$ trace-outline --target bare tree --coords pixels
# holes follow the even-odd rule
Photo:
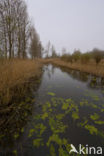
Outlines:
[[[29,41],[30,23],[30,22],[27,11],[27,7],[25,3],[25,1],[21,0],[0,0],[0,53],[1,53],[3,57],[8,58],[6,57],[13,58],[17,56],[19,57],[17,58],[25,58],[27,55],[27,46]]]
[[[30,54],[32,59],[37,58],[41,58],[42,53],[41,55],[42,47],[39,37],[39,36],[36,31],[34,27],[32,26],[31,25],[30,37],[31,35],[30,40],[31,38],[30,43]]]

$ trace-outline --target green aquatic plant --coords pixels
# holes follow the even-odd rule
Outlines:
[[[95,123],[99,125],[103,125],[104,123],[104,121],[95,121]]]
[[[57,98],[53,97],[51,98],[52,106],[56,107],[58,103],[57,100]]]
[[[40,123],[34,126],[34,128],[35,133],[38,137],[42,137],[41,136],[44,132],[46,130],[46,126],[45,126],[41,123]]]
[[[55,93],[51,92],[46,93],[51,96],[55,96]]]
[[[73,112],[72,114],[72,118],[75,120],[79,119],[79,114],[77,112]]]
[[[91,135],[95,134],[97,135],[98,133],[98,129],[95,127],[91,125],[85,125],[85,129],[86,129],[91,133],[89,134],[93,134]]]
[[[104,112],[104,109],[101,109],[101,112]]]
[[[67,102],[63,103],[62,108],[63,110],[67,110],[69,107],[69,103],[65,103]]]
[[[90,118],[93,120],[97,120],[101,117],[97,114],[95,113],[92,115],[90,115]]]
[[[84,122],[78,123],[79,126],[84,127],[88,122],[87,118]]]
[[[41,115],[39,114],[38,114],[33,117],[35,121],[36,120],[40,120],[41,119]]]
[[[48,117],[48,113],[46,111],[44,114],[43,113],[41,118],[44,120]]]
[[[94,92],[88,92],[87,90],[87,94],[84,95],[90,97],[95,101],[99,101],[100,100],[98,96],[98,95],[92,93]],[[92,85],[93,85],[93,84],[92,83]]]
[[[76,105],[75,105],[73,100],[71,99],[68,99],[64,100],[62,104],[62,108],[63,110],[67,110],[67,113],[71,111],[73,108],[78,109]]]
[[[15,156],[19,155],[17,154],[17,150],[14,150],[13,153]]]
[[[24,128],[22,128],[21,131],[22,134],[24,132]]]
[[[100,100],[98,96],[96,95],[94,95],[92,96],[93,100],[98,101]]]
[[[88,100],[84,99],[80,102],[80,106],[83,107],[81,106],[86,106],[91,107],[96,109],[100,108],[95,104],[93,103],[89,103]]]
[[[58,134],[53,134],[53,135],[49,137],[47,144],[48,148],[51,142],[54,142],[58,144],[58,145],[62,145],[63,143],[61,138],[60,140],[60,136],[59,138]]]
[[[47,112],[50,108],[51,110],[51,103],[49,102],[47,102],[43,105],[42,110],[43,112]]]
[[[64,150],[61,146],[60,146],[58,150],[59,154],[59,156],[69,156],[69,152]]]
[[[69,152],[71,148],[70,147],[70,143],[69,145],[67,141],[65,138],[61,139],[58,135],[59,134],[52,134],[54,135],[50,136],[46,145],[49,147],[51,144],[51,143],[55,143],[59,146],[58,150],[59,154],[59,156],[68,156],[69,154]],[[55,151],[54,148],[53,151]],[[63,148],[64,145],[64,150]],[[54,155],[53,154],[53,156],[54,156]]]
[[[50,146],[50,156],[56,156],[55,149],[52,143]]]
[[[84,99],[80,102],[80,106],[88,106],[88,101],[85,99]]]
[[[104,132],[100,131],[98,131],[98,135],[102,138],[104,138]]]
[[[35,130],[36,129],[30,129],[29,132],[28,137],[30,137],[34,134]]]
[[[19,137],[19,133],[15,133],[14,135],[14,139],[17,139]]]
[[[39,148],[40,146],[44,146],[43,139],[41,138],[36,138],[38,139],[34,139],[33,142],[33,146]]]
[[[64,118],[65,114],[57,114],[56,117],[57,120],[62,120]]]
[[[62,121],[56,120],[52,117],[49,119],[49,124],[52,131],[54,131],[52,132],[56,134],[57,133],[62,133],[66,131],[64,130],[68,127],[61,122]]]
[[[95,103],[90,103],[89,106],[93,107],[91,108],[99,109],[98,105],[94,104]]]

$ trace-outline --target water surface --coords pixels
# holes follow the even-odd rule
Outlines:
[[[96,77],[89,74],[78,72],[80,71],[75,71],[67,69],[58,68],[51,65],[45,65],[43,69],[44,70],[41,83],[39,89],[34,93],[34,97],[35,101],[33,106],[32,113],[27,124],[22,128],[21,133],[17,137],[15,136],[14,144],[9,147],[7,142],[8,149],[6,146],[6,151],[1,153],[1,155],[8,155],[12,153],[12,155],[27,156],[68,156],[70,149],[70,144],[74,144],[77,148],[79,144],[93,146],[95,147],[104,145],[104,91],[103,86],[104,88],[104,82],[103,78]]]

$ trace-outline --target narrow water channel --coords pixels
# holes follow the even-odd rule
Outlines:
[[[79,144],[97,147],[98,146],[104,146],[104,82],[102,78],[96,77],[89,74],[83,73],[76,71],[59,68],[51,65],[46,65],[43,67],[43,71],[42,80],[40,86],[36,92],[34,92],[34,96],[35,102],[32,111],[32,115],[29,120],[25,127],[22,129],[22,133],[16,138],[13,146],[7,148],[6,151],[1,153],[1,156],[5,153],[5,155],[32,156],[64,156],[75,155],[73,154],[69,154],[70,149],[71,149],[70,145],[73,144],[77,149]]]

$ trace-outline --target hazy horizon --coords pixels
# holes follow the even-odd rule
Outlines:
[[[99,0],[101,1],[95,0],[56,0],[58,1],[52,0],[46,0],[42,1],[38,0],[26,0],[28,7],[28,11],[31,18],[39,35],[43,45],[45,47],[48,41],[50,40],[50,42],[55,46],[57,53],[58,51],[59,53],[64,46],[67,50],[67,51],[72,53],[75,49],[79,49],[83,52],[88,51],[86,50],[91,50],[94,48],[104,49],[104,21],[103,17],[104,13],[104,0]]]

